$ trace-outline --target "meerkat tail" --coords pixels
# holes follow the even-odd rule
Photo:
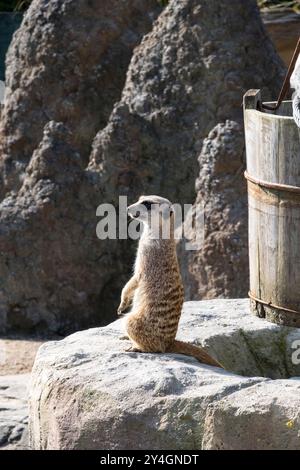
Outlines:
[[[184,354],[182,355],[192,356],[202,363],[213,366],[223,368],[221,364],[210,356],[205,350],[198,346],[188,343],[182,341],[174,340],[174,342],[170,348],[168,352],[175,353]]]

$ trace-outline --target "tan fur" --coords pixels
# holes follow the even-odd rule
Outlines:
[[[122,315],[132,303],[132,309],[126,320],[126,327],[127,333],[133,344],[132,350],[143,352],[164,353],[179,353],[192,356],[204,363],[220,367],[219,363],[207,354],[202,348],[180,341],[175,340],[184,299],[184,292],[177,259],[174,235],[174,215],[167,211],[167,216],[160,212],[157,220],[160,228],[169,221],[171,229],[171,236],[167,239],[163,239],[161,232],[158,239],[152,239],[154,223],[150,223],[147,214],[136,218],[143,222],[144,230],[139,243],[135,266],[134,275],[125,286],[122,292],[118,314]],[[142,196],[137,203],[128,208],[128,212],[132,217],[132,211],[141,207],[142,202],[149,201],[154,204],[155,209],[162,207],[171,209],[171,202],[158,196]]]

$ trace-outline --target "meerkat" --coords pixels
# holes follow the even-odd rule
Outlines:
[[[174,214],[171,202],[164,198],[157,196],[141,196],[138,202],[128,207],[128,216],[143,223],[143,230],[138,247],[133,276],[122,290],[121,301],[118,311],[118,316],[123,316],[131,305],[132,307],[126,318],[126,332],[133,345],[126,351],[131,351],[155,353],[178,353],[194,357],[201,362],[213,366],[222,367],[217,361],[210,356],[200,347],[191,344],[176,340],[176,336],[184,299],[184,293],[176,251],[174,235]]]

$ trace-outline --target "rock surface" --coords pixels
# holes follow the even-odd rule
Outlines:
[[[247,377],[200,364],[195,359],[180,355],[168,354],[141,354],[124,352],[129,343],[119,339],[123,329],[122,319],[104,328],[92,329],[76,333],[61,341],[46,343],[40,348],[33,370],[30,398],[30,442],[33,449],[162,449],[247,448],[300,449],[299,432],[300,379],[282,379],[300,372],[300,366],[289,365],[292,340],[300,340],[300,331],[268,323],[249,314],[249,300],[220,300],[185,303],[178,338],[201,344],[229,370],[252,376]],[[261,375],[272,376],[280,380],[271,380]]]
[[[185,224],[184,237],[179,244],[178,249],[185,289],[186,299],[229,297],[242,297],[246,294],[249,283],[248,262],[247,210],[246,184],[243,177],[244,165],[243,157],[244,147],[243,127],[235,121],[226,121],[217,125],[209,134],[205,140],[199,159],[200,173],[196,182],[197,198],[189,218],[193,218],[197,211],[204,210],[203,240],[197,249],[189,251],[185,249],[187,243],[196,244],[196,238],[199,234],[193,223],[188,219]]]
[[[98,325],[107,320],[106,305],[110,302],[117,307],[118,299],[116,291],[126,280],[120,276],[110,286],[111,272],[118,269],[120,263],[117,259],[118,251],[113,251],[114,247],[113,240],[108,247],[106,241],[99,241],[96,236],[96,209],[98,202],[99,189],[96,182],[92,182],[84,170],[83,162],[74,142],[73,134],[61,123],[50,122],[45,126],[43,139],[35,152],[26,170],[23,184],[17,195],[13,194],[0,203],[0,249],[1,255],[0,330],[52,332],[62,333],[85,326]],[[103,270],[104,263],[112,267]],[[103,305],[103,312],[99,311],[99,305]]]
[[[192,202],[194,195],[194,184],[198,171],[197,159],[202,147],[203,140],[216,125],[228,119],[242,119],[242,96],[251,87],[262,88],[263,93],[275,94],[280,86],[283,67],[271,43],[267,38],[254,0],[235,0],[229,10],[227,1],[213,2],[206,0],[170,1],[150,32],[136,49],[131,62],[121,100],[115,107],[106,128],[100,131],[94,142],[90,168],[100,168],[108,197],[112,195],[119,179],[118,193],[125,194],[134,199],[144,191],[165,196],[176,202]],[[238,142],[241,164],[244,156]]]
[[[212,18],[217,18],[219,13],[225,19],[224,26],[230,23],[230,30],[216,28],[212,34],[219,36],[220,44],[216,36],[212,44],[217,45],[219,49],[210,51],[209,73],[213,73],[214,77],[207,85],[211,99],[210,107],[216,106],[214,114],[215,118],[213,125],[208,120],[209,128],[198,159],[200,168],[199,176],[196,182],[196,190],[197,194],[192,213],[203,210],[205,214],[204,233],[204,241],[200,247],[193,251],[185,251],[186,240],[194,242],[196,235],[194,229],[188,229],[185,237],[179,245],[179,252],[186,291],[186,299],[209,299],[219,297],[239,298],[247,295],[248,285],[247,198],[246,185],[243,175],[245,167],[244,137],[242,117],[242,96],[250,88],[262,89],[263,99],[269,96],[276,99],[283,79],[283,68],[266,34],[258,14],[256,3],[251,0],[244,2],[237,1],[232,5],[235,10],[229,9],[226,2],[210,2],[210,8],[216,11]]]
[[[19,450],[28,448],[28,383],[29,385],[30,374],[22,374],[16,375],[0,376],[0,450],[12,449]]]
[[[222,450],[300,450],[300,414],[299,405],[300,377],[293,380],[281,380],[270,382],[258,383],[247,389],[237,391],[215,403],[208,406],[207,414],[205,420],[205,431],[203,439],[203,448],[207,450],[213,449]]]
[[[114,104],[120,97],[133,48],[140,42],[142,36],[151,29],[152,22],[160,10],[156,0],[132,0],[128,1],[112,0],[45,0],[34,0],[13,40],[8,52],[6,74],[7,96],[3,112],[0,131],[2,187],[1,192],[18,189],[24,172],[33,152],[41,142],[44,126],[51,120],[62,122],[74,132],[79,149],[87,162],[92,140],[99,129],[105,125]]]
[[[156,193],[170,198],[175,202],[194,202],[194,182],[198,172],[198,157],[200,153],[200,187],[205,179],[205,194],[199,190],[197,205],[204,199],[210,212],[205,251],[190,257],[185,251],[180,258],[189,262],[182,268],[189,298],[217,295],[239,295],[246,290],[248,266],[246,252],[246,195],[242,180],[243,159],[241,117],[241,102],[244,91],[253,86],[273,94],[279,86],[282,67],[264,31],[254,0],[234,0],[230,11],[226,1],[193,0],[171,1],[133,55],[121,99],[115,106],[105,128],[99,131],[92,144],[94,135],[102,126],[108,113],[104,98],[116,57],[106,44],[123,45],[130,29],[141,32],[134,35],[136,42],[144,29],[151,28],[146,12],[153,11],[153,0],[145,6],[145,1],[119,2],[91,2],[68,0],[34,1],[10,50],[8,61],[8,84],[10,88],[2,122],[3,138],[2,158],[4,183],[14,189],[1,203],[0,212],[0,329],[48,330],[61,334],[89,326],[100,325],[114,318],[121,287],[130,275],[136,244],[131,240],[97,240],[96,235],[96,208],[101,203],[113,203],[118,210],[119,195],[127,195],[130,202],[142,193]],[[225,290],[221,285],[220,274],[221,266],[225,273]],[[59,52],[61,40],[68,45],[63,55]],[[206,263],[207,273],[196,267],[198,263]],[[87,42],[80,42],[88,29],[89,33]],[[243,279],[237,278],[236,272],[243,273]],[[108,99],[111,107],[116,95]],[[240,193],[240,203],[233,197]],[[88,164],[89,145],[92,149]],[[209,135],[203,148],[203,139]],[[40,116],[42,109],[48,114]]]

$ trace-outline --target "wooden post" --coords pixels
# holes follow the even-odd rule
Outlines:
[[[260,90],[249,90],[244,97],[244,115],[247,162],[247,170],[245,174],[248,181],[249,221],[250,299],[252,312],[256,315],[278,324],[300,327],[300,131],[292,117],[292,102],[288,101],[283,103],[277,112],[264,112],[259,109],[260,98]]]

